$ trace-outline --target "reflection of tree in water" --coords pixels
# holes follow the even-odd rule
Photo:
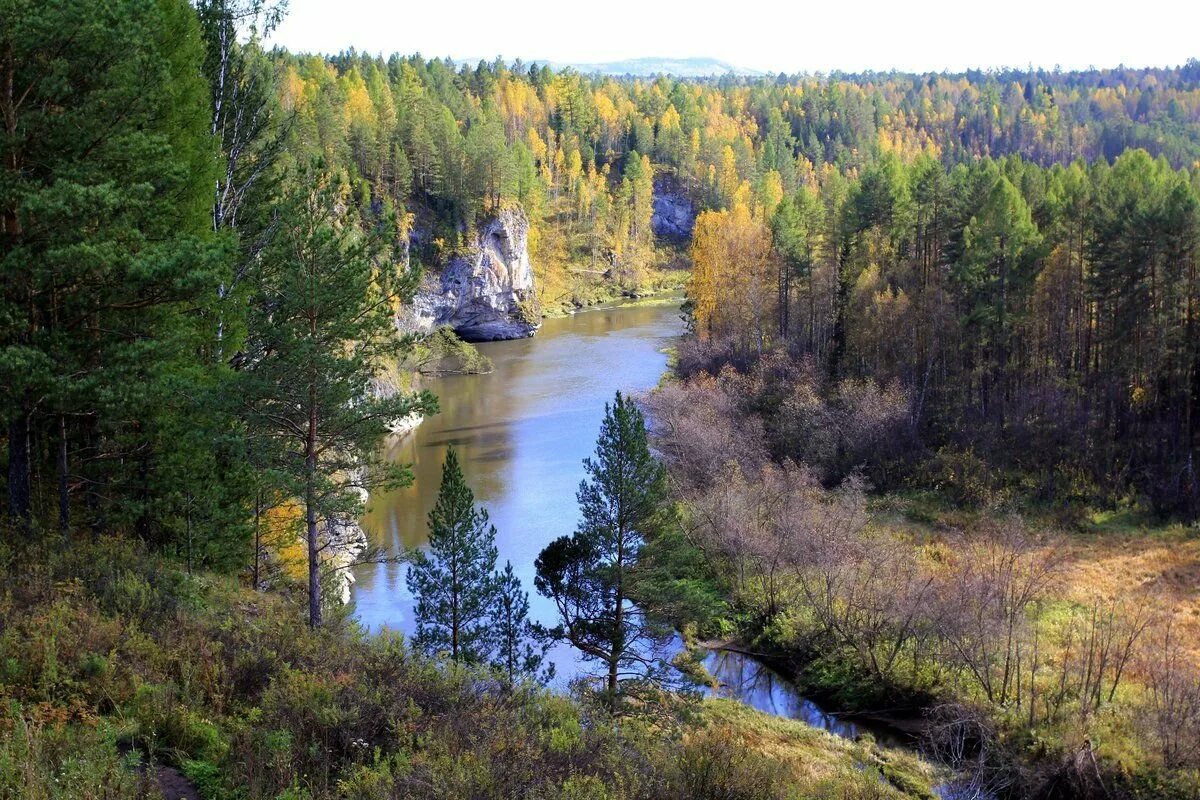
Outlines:
[[[728,651],[717,651],[714,655],[714,664],[709,669],[719,682],[719,693],[723,696],[738,700],[760,710],[780,716],[792,717],[795,705],[792,693],[787,691],[788,687],[782,686],[777,676],[764,665],[739,653]]]
[[[535,338],[477,345],[480,352],[490,358],[496,367],[492,374],[428,376],[421,383],[439,397],[440,411],[403,439],[391,442],[383,455],[392,463],[413,464],[415,485],[374,495],[361,522],[372,543],[394,556],[427,543],[426,516],[436,497],[445,450],[452,443],[458,450],[469,485],[496,523],[501,560],[510,560],[527,590],[532,588],[532,561],[548,540],[571,530],[578,516],[574,493],[582,473],[582,458],[590,454],[605,402],[616,389],[640,391],[654,386],[667,366],[663,347],[681,331],[677,303],[658,306],[629,306],[548,320]],[[373,631],[383,625],[407,631],[411,623],[411,599],[404,584],[404,564],[380,564],[356,568],[357,584],[353,593],[358,619]],[[549,624],[555,624],[553,604],[534,595],[530,615]],[[563,679],[574,676],[573,657],[559,660]]]
[[[800,720],[844,738],[855,738],[860,732],[860,726],[826,712],[815,703],[801,695],[794,685],[751,656],[733,651],[715,651],[709,658],[708,669],[719,681],[718,693],[770,714]]]

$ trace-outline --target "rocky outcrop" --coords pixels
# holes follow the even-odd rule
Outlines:
[[[653,231],[657,236],[673,241],[686,242],[690,240],[696,217],[695,209],[690,199],[671,182],[663,181],[655,183],[651,223]]]
[[[472,243],[465,251],[451,257],[439,273],[428,272],[411,305],[399,322],[401,328],[428,333],[438,326],[450,326],[465,341],[483,341],[531,337],[540,326],[530,311],[534,298],[534,278],[528,252],[528,220],[519,208],[509,207],[482,223]]]
[[[398,368],[392,368],[377,375],[372,379],[369,389],[370,394],[373,398],[387,400],[395,397],[406,389],[402,387],[402,374]],[[392,436],[402,438],[417,428],[424,419],[424,415],[414,412],[402,417],[388,422],[387,426]]]
[[[324,546],[323,557],[327,574],[333,585],[327,588],[328,596],[336,596],[344,604],[349,602],[354,581],[353,567],[357,564],[359,556],[367,550],[369,544],[367,535],[356,519],[348,516],[334,516],[323,521],[319,531],[319,535]]]

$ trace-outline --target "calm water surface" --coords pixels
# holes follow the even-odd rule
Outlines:
[[[501,566],[509,559],[530,595],[531,617],[551,625],[557,621],[552,602],[533,591],[534,559],[550,540],[573,531],[579,517],[574,493],[584,475],[581,460],[593,452],[605,405],[617,391],[642,392],[656,385],[667,366],[666,350],[682,332],[678,300],[589,310],[563,319],[549,319],[534,338],[477,345],[496,365],[488,375],[458,375],[429,379],[425,386],[438,395],[441,412],[427,420],[388,453],[395,462],[412,464],[416,482],[407,488],[373,496],[362,522],[372,542],[394,555],[427,542],[427,515],[435,501],[446,449],[454,445],[477,502],[486,507],[495,526]],[[364,565],[356,570],[353,598],[359,620],[371,630],[394,629],[408,634],[414,630],[412,600],[405,585],[403,564]],[[551,654],[561,676],[571,677],[578,671],[573,652],[563,645]]]
[[[730,650],[710,651],[705,660],[706,667],[720,684],[715,694],[732,698],[761,711],[774,715],[799,720],[844,738],[853,739],[864,733],[871,733],[881,744],[896,745],[901,743],[901,738],[882,725],[867,725],[845,716],[829,712],[801,693],[794,683],[775,672],[752,655]]]
[[[487,375],[457,375],[428,379],[425,386],[438,395],[441,410],[388,452],[394,462],[411,464],[416,478],[411,487],[373,496],[362,522],[372,542],[393,556],[427,543],[427,515],[436,499],[446,448],[455,446],[477,502],[486,507],[495,526],[501,566],[509,559],[530,596],[532,618],[553,626],[558,620],[553,603],[533,590],[534,558],[551,539],[573,532],[579,517],[574,493],[584,475],[581,460],[592,453],[605,407],[617,390],[634,393],[655,387],[667,367],[667,350],[683,332],[677,300],[653,304],[619,305],[547,321],[535,338],[477,345],[494,362],[495,370]],[[705,664],[720,683],[719,693],[771,714],[802,720],[836,734],[853,738],[861,726],[827,712],[799,693],[795,686],[750,656],[728,651],[709,652]],[[352,593],[357,618],[372,631],[390,629],[413,633],[413,603],[405,582],[405,565],[388,563],[358,566]],[[557,668],[559,686],[583,672],[576,653],[565,643],[549,653]]]

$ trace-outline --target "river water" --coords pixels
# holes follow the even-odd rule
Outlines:
[[[667,350],[683,332],[678,299],[659,302],[618,305],[547,321],[534,338],[477,345],[493,362],[496,370],[486,375],[449,375],[426,380],[425,386],[438,395],[441,411],[391,448],[390,459],[412,465],[416,480],[410,487],[373,496],[362,522],[370,540],[392,556],[427,543],[426,518],[435,501],[447,447],[455,446],[477,502],[487,509],[496,528],[501,567],[508,559],[530,595],[531,617],[551,626],[557,622],[554,605],[533,590],[534,559],[550,540],[573,531],[578,519],[575,492],[583,476],[582,459],[592,454],[606,404],[617,390],[638,393],[656,386],[667,366]],[[821,709],[787,681],[750,656],[719,650],[709,654],[705,664],[722,685],[719,692],[766,712],[802,720],[845,737],[858,735],[859,725]],[[412,599],[406,588],[404,564],[384,563],[357,567],[352,593],[356,616],[370,630],[394,629],[410,635],[414,628]],[[551,651],[560,687],[583,670],[575,652],[565,644]]]
[[[667,367],[667,350],[683,331],[678,299],[593,309],[563,318],[547,320],[534,338],[478,344],[479,350],[493,361],[496,370],[485,375],[451,375],[427,379],[424,385],[438,396],[441,411],[392,448],[389,458],[412,466],[416,479],[411,487],[373,496],[362,522],[371,541],[393,556],[427,542],[427,515],[435,501],[446,450],[454,445],[477,502],[485,506],[496,529],[501,568],[508,559],[530,595],[531,618],[552,625],[557,621],[554,605],[533,590],[534,559],[549,541],[573,531],[578,519],[575,492],[583,476],[582,459],[592,454],[606,402],[612,401],[615,391],[642,392],[655,386]],[[359,620],[371,630],[390,628],[411,634],[413,602],[406,588],[402,563],[359,566],[352,594]],[[574,651],[562,645],[550,653],[563,680],[579,673]]]

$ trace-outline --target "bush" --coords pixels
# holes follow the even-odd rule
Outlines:
[[[366,637],[352,625],[310,631],[298,600],[246,590],[211,576],[191,579],[173,565],[119,540],[95,544],[76,540],[68,550],[26,548],[19,559],[6,550],[0,581],[0,676],[0,800],[111,800],[144,796],[138,760],[149,777],[160,764],[175,764],[205,798],[236,796],[245,800],[363,798],[570,798],[574,800],[646,800],[666,796],[775,798],[786,784],[775,765],[733,732],[686,735],[696,708],[647,693],[634,704],[640,714],[614,721],[603,707],[529,687],[511,691],[486,674],[456,669],[412,655],[397,636]]]
[[[47,719],[37,710],[10,702],[0,715],[0,800],[94,800],[98,798],[131,798],[139,795],[140,781],[128,760],[120,755],[110,729],[106,725],[92,726],[68,725],[64,719]]]
[[[958,450],[947,446],[940,449],[925,465],[925,473],[922,483],[932,486],[953,503],[978,508],[993,504],[998,500],[999,492],[998,482],[990,465],[971,450]]]
[[[668,796],[690,798],[694,800],[773,800],[787,796],[783,770],[779,764],[758,754],[740,737],[726,727],[702,729],[684,737],[674,764],[674,772],[668,776]]]

